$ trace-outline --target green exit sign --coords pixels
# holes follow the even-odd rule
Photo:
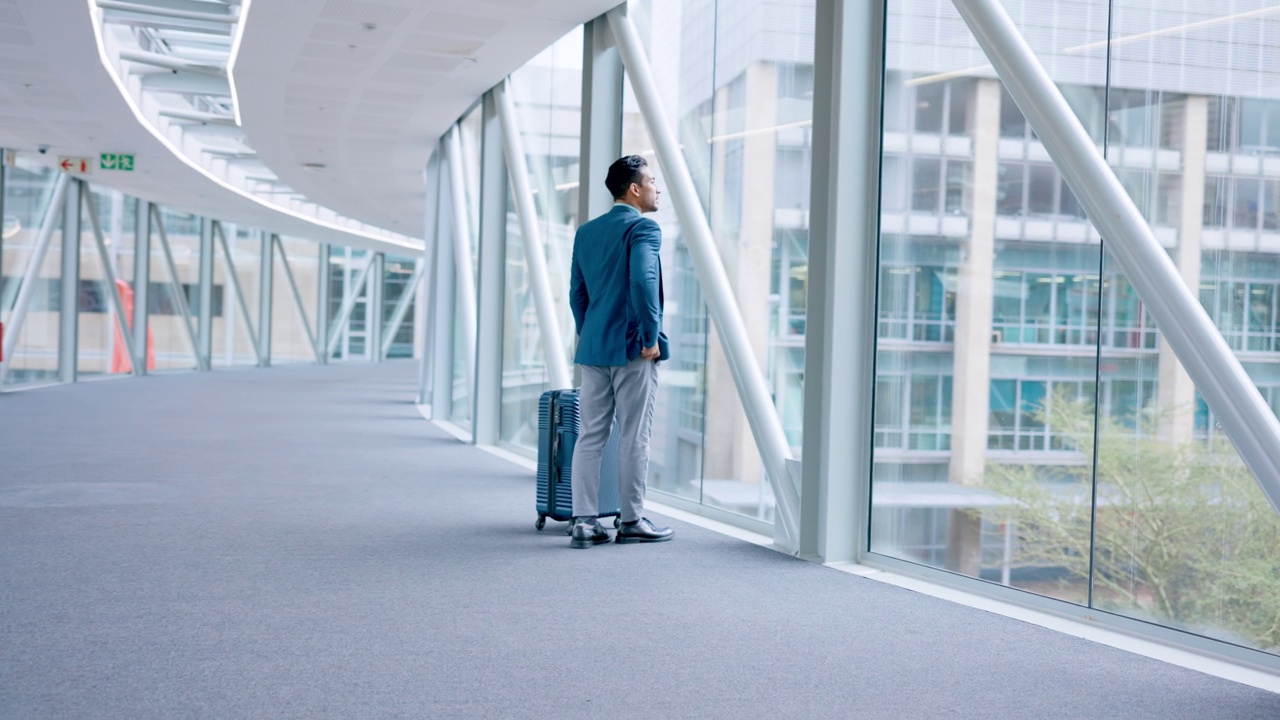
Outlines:
[[[105,170],[134,171],[134,156],[129,154],[103,153],[100,156],[100,165],[101,169]]]

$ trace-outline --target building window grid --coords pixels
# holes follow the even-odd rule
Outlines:
[[[1046,416],[1053,411],[1053,404],[1058,397],[1087,402],[1093,401],[1095,384],[1092,380],[1025,378],[1011,379],[992,379],[989,406],[988,450],[1023,451],[1074,451],[1065,433],[1052,427],[1041,414]]]
[[[876,449],[897,449],[923,451],[950,451],[951,445],[952,375],[913,372],[882,372],[877,379],[874,440]]]
[[[881,266],[881,305],[878,335],[880,339],[904,340],[914,342],[949,343],[954,341],[955,327],[955,287],[957,268],[946,266],[907,265],[886,262]],[[884,297],[892,293],[897,288],[897,307],[885,308]]]
[[[1280,352],[1280,281],[1230,277],[1206,277],[1201,284],[1201,302],[1233,350],[1251,352]]]

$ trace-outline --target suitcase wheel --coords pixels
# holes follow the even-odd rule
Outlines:
[[[546,524],[546,516],[540,514],[535,524],[536,529],[540,531],[543,530]]]
[[[621,523],[620,516],[616,516],[613,521],[613,525],[614,529],[620,529]]]

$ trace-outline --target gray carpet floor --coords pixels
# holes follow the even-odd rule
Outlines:
[[[411,402],[417,368],[399,364],[277,368],[102,381],[0,396],[0,716],[7,718],[472,718],[545,717],[702,718],[1280,718],[1279,696],[808,563],[679,522],[675,543],[570,550],[563,533],[535,531],[531,473],[454,440],[420,418]]]

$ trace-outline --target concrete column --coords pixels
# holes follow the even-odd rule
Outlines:
[[[975,82],[969,109],[968,125],[973,142],[973,174],[968,206],[971,232],[963,249],[957,289],[951,424],[952,434],[948,478],[951,483],[965,485],[980,484],[984,478],[989,418],[990,361],[992,326],[996,200],[1001,89],[999,80],[981,79]],[[968,575],[977,575],[980,563],[980,518],[959,509],[950,511],[947,568]]]
[[[1182,135],[1182,171],[1178,242],[1173,259],[1183,280],[1193,293],[1198,293],[1201,272],[1205,170],[1207,143],[1208,103],[1205,96],[1188,96],[1185,101],[1183,118],[1180,127]],[[1195,386],[1165,338],[1160,335],[1158,356],[1158,400],[1161,413],[1161,434],[1175,445],[1191,442],[1193,436],[1195,405]]]
[[[711,217],[720,221],[715,237],[759,367],[768,368],[769,326],[769,289],[771,285],[775,193],[774,182],[777,153],[776,132],[748,133],[743,139],[743,161],[741,177],[723,178],[724,173],[713,173],[713,194],[721,199],[741,184],[740,214],[732,219],[724,215],[729,209],[722,200],[713,204]],[[754,484],[764,475],[754,437],[736,391],[722,345],[711,328],[708,344],[707,377],[707,405],[709,412],[704,450],[704,476],[713,479],[735,479]],[[743,131],[768,128],[777,124],[777,67],[770,63],[755,63],[747,68]],[[723,167],[723,152],[730,141],[715,143],[716,167]]]

